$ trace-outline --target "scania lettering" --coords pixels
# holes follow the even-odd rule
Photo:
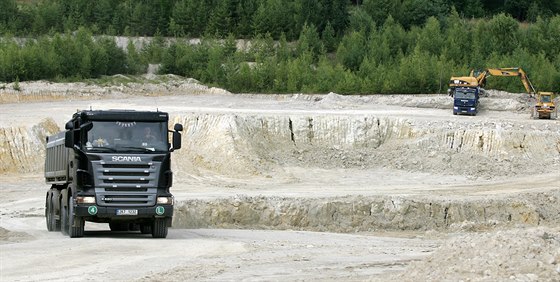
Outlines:
[[[113,156],[112,159],[114,161],[122,162],[125,161],[136,161],[140,162],[142,161],[140,157],[124,156]]]
[[[173,179],[170,156],[173,151],[181,148],[181,132],[183,128],[181,124],[175,124],[173,130],[168,129],[169,115],[163,112],[120,110],[96,111],[77,111],[65,125],[66,130],[46,138],[45,182],[51,187],[46,194],[45,207],[46,226],[49,231],[59,231],[72,237],[83,237],[85,222],[93,222],[108,223],[111,231],[139,231],[143,234],[151,234],[155,238],[165,238],[172,223],[174,198],[170,191]]]

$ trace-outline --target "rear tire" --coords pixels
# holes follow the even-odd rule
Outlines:
[[[55,231],[54,218],[53,220],[54,214],[52,193],[49,191],[47,194],[46,199],[45,214],[47,229],[50,232]]]
[[[57,189],[53,189],[52,194],[51,202],[52,204],[52,216],[54,231],[61,231],[61,222],[60,215],[57,215],[57,212],[56,207],[60,197],[60,193]],[[60,209],[58,212],[60,213]]]
[[[69,226],[68,233],[71,238],[83,237],[84,235],[84,221],[82,217],[80,217],[76,216],[74,212],[73,201],[73,197],[70,197],[68,212]]]
[[[69,226],[68,221],[68,215],[67,208],[62,201],[62,198],[60,202],[61,212],[61,231],[64,235],[68,235]]]
[[[157,218],[153,220],[152,229],[152,237],[155,238],[166,238],[168,231],[167,223],[165,218]]]

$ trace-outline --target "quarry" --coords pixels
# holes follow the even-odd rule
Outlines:
[[[560,120],[536,120],[530,118],[531,98],[526,94],[489,90],[477,116],[452,115],[453,100],[445,94],[416,95],[262,94],[232,94],[225,90],[202,85],[195,80],[174,76],[148,75],[138,81],[122,76],[112,78],[122,82],[104,85],[81,83],[21,82],[18,91],[9,83],[0,90],[0,177],[3,200],[0,204],[1,277],[3,281],[116,279],[129,281],[224,280],[397,281],[440,280],[501,281],[559,281],[560,275]],[[136,233],[109,233],[106,224],[86,224],[86,238],[72,239],[45,230],[44,195],[48,188],[43,179],[45,137],[64,129],[64,123],[79,109],[126,109],[167,111],[173,122],[184,124],[183,147],[172,159],[176,208],[173,226],[167,239],[155,240]],[[53,267],[48,264],[61,249],[71,259],[65,265]],[[64,247],[65,240],[78,240],[77,247]],[[100,244],[105,246],[101,252],[94,248]]]

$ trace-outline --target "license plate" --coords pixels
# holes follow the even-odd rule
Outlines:
[[[137,215],[138,214],[138,210],[134,209],[117,209],[116,211],[116,215],[120,215],[129,216]]]

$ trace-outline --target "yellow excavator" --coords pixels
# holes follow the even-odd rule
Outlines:
[[[476,115],[478,103],[478,93],[484,89],[481,89],[485,86],[487,77],[491,76],[514,77],[519,77],[529,95],[536,98],[536,103],[531,112],[531,117],[541,119],[557,119],[557,108],[554,102],[554,96],[552,92],[537,92],[526,73],[522,68],[514,68],[490,68],[483,71],[476,72],[472,69],[468,77],[452,77],[450,83],[450,87],[449,91],[451,95],[456,93],[465,92],[469,90],[477,93],[476,98],[476,102],[472,102],[473,107],[469,109]],[[460,101],[465,101],[457,98],[454,103],[454,115],[456,111],[461,112]],[[464,110],[465,113],[469,111]]]

